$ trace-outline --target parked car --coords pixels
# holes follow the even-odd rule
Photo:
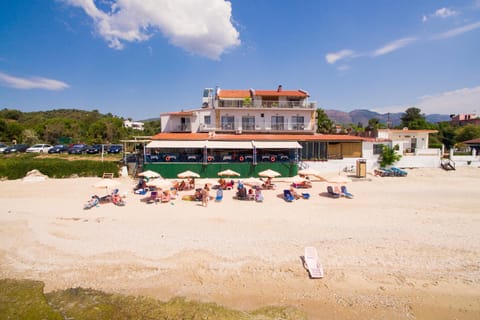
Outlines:
[[[116,154],[121,152],[123,149],[122,145],[114,144],[115,145],[110,145],[107,150],[107,153],[112,153]]]
[[[97,154],[102,152],[102,147],[104,147],[100,144],[97,144],[90,146],[85,149],[85,152],[88,154]]]
[[[47,144],[36,144],[30,147],[25,151],[28,153],[41,153],[48,152],[52,147],[51,145]]]
[[[3,153],[7,154],[9,153],[22,152],[26,152],[26,150],[30,147],[26,144],[17,144],[10,146],[4,149]]]
[[[55,145],[51,148],[48,151],[49,154],[61,153],[66,152],[68,151],[68,147],[62,144],[58,144],[60,145]]]
[[[84,144],[75,144],[69,148],[68,151],[69,154],[83,154],[88,146]]]
[[[8,146],[6,144],[2,143],[0,143],[0,152],[3,152]]]

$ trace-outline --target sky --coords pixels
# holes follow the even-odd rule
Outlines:
[[[346,111],[366,109],[382,113],[402,112],[411,107],[419,108],[425,114],[480,114],[480,0],[433,0],[411,1],[387,0],[114,0],[1,0],[0,5],[0,108],[18,109],[25,112],[58,109],[94,110],[136,120],[156,118],[162,113],[201,108],[203,88],[275,90],[281,84],[285,90],[306,90],[319,108]]]

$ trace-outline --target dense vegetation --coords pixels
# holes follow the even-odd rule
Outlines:
[[[106,293],[91,289],[75,288],[43,294],[44,285],[41,281],[2,279],[0,283],[0,314],[2,319],[80,319],[84,320],[95,319],[152,319],[165,320],[172,319],[253,320],[272,320],[307,319],[306,315],[296,309],[287,307],[268,307],[250,312],[244,312],[226,308],[212,303],[201,303],[193,301],[188,301],[182,298],[175,298],[167,302],[162,302],[151,298],[127,296]]]
[[[125,119],[109,114],[100,114],[97,110],[89,111],[70,109],[61,109],[48,111],[30,112],[23,112],[18,110],[8,109],[0,110],[0,141],[10,144],[14,140],[18,143],[34,144],[35,143],[47,143],[51,144],[64,143],[84,143],[89,144],[102,143],[106,144],[113,143],[117,143],[123,139],[128,139],[135,135],[150,136],[160,132],[160,120],[145,121],[145,131],[140,131],[129,128],[124,128],[123,123]]]

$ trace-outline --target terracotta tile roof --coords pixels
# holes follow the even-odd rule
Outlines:
[[[250,141],[254,140],[261,141],[341,141],[345,142],[349,141],[354,142],[364,141],[368,139],[363,137],[346,135],[332,135],[334,134],[327,135],[323,134],[305,135],[281,134],[216,134],[211,136],[207,133],[159,133],[153,136],[152,135],[152,140],[201,140],[224,141]]]
[[[475,138],[477,139],[466,140],[468,141],[463,141],[463,143],[470,144],[480,144],[480,138]]]
[[[280,96],[297,97],[301,97],[305,98],[310,96],[305,91],[299,90],[283,90],[279,91],[275,90],[255,90],[255,96]]]
[[[210,134],[206,133],[159,133],[151,137],[152,140],[207,140]]]
[[[283,96],[290,97],[297,97],[304,98],[309,97],[308,93],[302,90],[256,90],[252,89],[255,96],[274,96],[278,97],[280,96],[285,97]],[[247,98],[251,96],[250,90],[233,90],[221,89],[218,95],[220,99],[237,98],[243,98],[241,99]]]
[[[240,98],[242,99],[250,97],[250,90],[227,90],[221,89],[218,95],[219,97],[224,99],[233,98]]]

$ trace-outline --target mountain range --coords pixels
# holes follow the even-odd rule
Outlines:
[[[361,123],[364,128],[368,125],[368,121],[373,118],[378,119],[379,122],[385,124],[389,123],[391,127],[392,126],[399,126],[401,123],[401,118],[404,113],[403,112],[395,113],[389,113],[381,114],[373,111],[360,109],[347,112],[335,110],[328,109],[324,110],[328,117],[333,121],[338,124],[352,124],[356,125]],[[431,114],[429,115],[425,115],[426,121],[432,123],[436,123],[446,121],[450,121],[450,115],[438,114]]]

